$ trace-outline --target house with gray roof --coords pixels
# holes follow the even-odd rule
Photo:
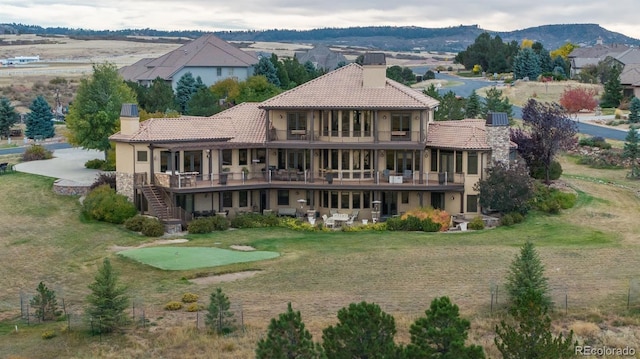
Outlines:
[[[514,146],[509,140],[508,121],[500,121],[496,113],[492,120],[434,121],[434,112],[439,102],[423,93],[387,78],[384,56],[366,55],[364,64],[349,64],[260,103],[244,103],[209,117],[183,117],[175,119],[151,119],[140,123],[134,111],[122,111],[120,131],[109,138],[116,143],[116,174],[118,191],[134,200],[140,211],[158,216],[168,224],[183,225],[194,217],[222,213],[231,216],[244,212],[272,212],[284,215],[325,214],[340,212],[370,221],[378,221],[425,205],[453,213],[475,218],[481,211],[475,186],[493,161],[509,161],[509,150]]]
[[[316,69],[322,69],[328,72],[336,69],[339,65],[343,65],[348,62],[345,56],[339,52],[332,51],[330,48],[324,45],[317,45],[306,52],[297,52],[295,56],[301,64],[308,62],[310,62],[314,65]]]
[[[212,34],[208,34],[192,41],[168,53],[157,58],[144,58],[133,64],[119,69],[119,73],[128,81],[134,81],[146,86],[158,77],[170,83],[175,90],[178,81],[186,73],[190,71],[194,78],[199,76],[205,85],[210,86],[221,80],[232,78],[242,82],[252,75],[259,58],[254,54],[244,51],[221,39]]]

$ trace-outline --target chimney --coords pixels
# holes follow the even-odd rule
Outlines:
[[[487,114],[486,127],[486,137],[487,143],[491,149],[491,163],[496,161],[504,163],[509,163],[510,145],[509,120],[506,113],[491,112]]]
[[[365,53],[363,61],[363,88],[384,88],[386,84],[386,61],[384,53]]]
[[[139,127],[139,116],[138,111],[137,104],[129,103],[122,104],[120,118],[121,131],[120,131],[122,135],[134,135],[138,131]]]

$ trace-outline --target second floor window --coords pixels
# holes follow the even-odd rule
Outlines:
[[[307,122],[306,113],[287,113],[287,127],[288,139],[305,139],[301,136],[306,136]]]
[[[391,113],[391,133],[392,139],[397,140],[403,140],[410,139],[411,123],[411,114],[407,113]]]
[[[468,162],[467,173],[470,174],[478,174],[478,153],[476,152],[469,152],[468,155]]]
[[[232,150],[230,149],[223,149],[222,152],[222,165],[224,166],[228,166],[232,165]]]

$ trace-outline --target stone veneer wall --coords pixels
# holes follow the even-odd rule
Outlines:
[[[91,184],[87,184],[61,179],[59,179],[54,182],[53,186],[53,190],[55,194],[62,195],[77,195],[82,196],[86,195],[89,191]]]
[[[130,201],[134,202],[134,175],[130,173],[116,172],[116,184],[117,192],[128,197]]]
[[[492,149],[491,156],[492,164],[494,161],[498,161],[506,163],[509,161],[510,145],[510,135],[509,126],[497,126],[487,125],[486,130],[487,142]]]

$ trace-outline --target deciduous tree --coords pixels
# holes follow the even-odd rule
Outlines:
[[[68,132],[68,139],[70,143],[88,149],[95,149],[105,152],[105,159],[111,146],[108,138],[120,127],[118,122],[122,104],[136,102],[135,94],[124,82],[122,78],[118,73],[115,65],[107,62],[102,64],[94,64],[92,76],[81,81],[76,94],[76,98],[70,108],[66,121]]]
[[[581,87],[577,87],[573,88],[569,88],[565,89],[559,101],[560,103],[569,114],[573,114],[575,115],[582,110],[593,111],[598,105],[598,100],[596,99],[597,93],[594,89]]]
[[[540,161],[545,170],[545,181],[550,182],[550,170],[556,154],[561,150],[567,149],[575,144],[575,136],[577,132],[577,128],[576,123],[569,118],[562,106],[556,103],[541,103],[531,98],[523,108],[522,113],[523,122],[530,140],[528,144],[523,144],[523,148],[518,150],[526,161],[529,166],[533,165],[535,161]],[[517,138],[512,137],[512,140],[520,145]],[[525,150],[532,151],[527,153]]]
[[[393,358],[399,353],[394,340],[396,332],[395,321],[392,316],[382,311],[378,304],[363,302],[357,304],[353,303],[347,308],[340,309],[337,315],[339,320],[338,324],[323,329],[323,347],[327,358],[338,359]]]
[[[95,281],[88,286],[91,292],[87,299],[89,303],[87,313],[92,321],[93,328],[97,328],[101,333],[108,332],[112,332],[127,322],[125,311],[128,307],[129,299],[126,295],[126,288],[118,283],[118,277],[113,268],[109,259],[105,258],[95,277]]]
[[[0,136],[9,137],[11,127],[18,121],[19,117],[14,108],[8,99],[4,97],[0,97]]]
[[[239,83],[239,89],[237,97],[231,99],[237,104],[247,102],[262,102],[282,92],[279,88],[268,82],[264,76],[251,76],[245,81]]]
[[[482,207],[498,211],[504,213],[518,212],[524,214],[529,210],[529,201],[533,196],[533,181],[529,174],[528,168],[522,162],[518,161],[510,164],[506,164],[501,162],[495,162],[492,167],[487,169],[487,176],[481,179],[474,185],[474,189],[479,192],[479,202]]]
[[[406,349],[406,358],[429,358],[452,359],[484,359],[485,355],[481,346],[465,344],[470,326],[470,321],[460,318],[458,306],[452,303],[448,297],[442,297],[432,300],[430,307],[425,313],[426,317],[418,318],[410,327],[411,342]]]
[[[288,358],[309,359],[320,358],[320,354],[321,348],[316,346],[313,341],[310,333],[305,327],[299,311],[294,312],[290,303],[288,303],[288,307],[286,312],[279,315],[278,319],[272,319],[268,329],[267,336],[259,340],[256,352],[256,359],[263,359]]]
[[[221,111],[221,108],[219,104],[219,100],[213,93],[210,89],[206,88],[201,88],[194,94],[192,96],[187,105],[188,111],[187,115],[196,116],[210,116]]]
[[[25,135],[29,138],[33,139],[36,138],[52,138],[55,134],[54,125],[52,119],[52,113],[51,108],[44,97],[40,95],[41,96],[36,97],[29,108],[31,112],[27,115]]]
[[[205,321],[208,328],[212,331],[218,334],[226,334],[232,332],[234,329],[233,323],[234,325],[233,313],[230,309],[230,299],[223,293],[221,288],[216,288],[215,292],[211,293],[210,298],[210,302],[208,306]]]

